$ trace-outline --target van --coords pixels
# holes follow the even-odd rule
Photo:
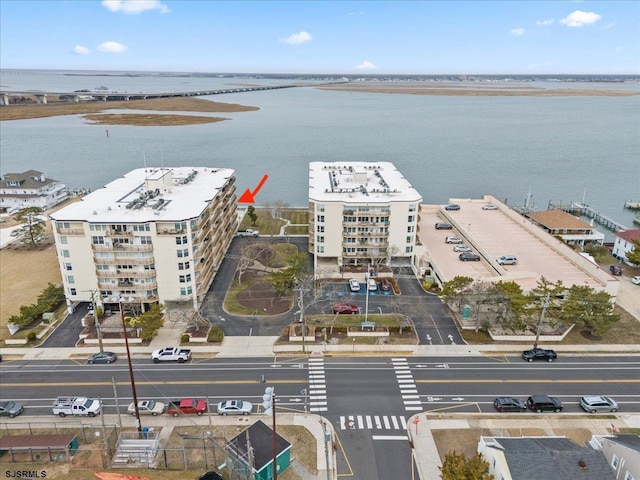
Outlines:
[[[368,290],[371,291],[377,291],[378,287],[376,281],[373,279],[369,279],[368,282]]]
[[[518,260],[516,256],[511,255],[505,255],[507,256],[502,256],[496,260],[499,265],[517,265]]]

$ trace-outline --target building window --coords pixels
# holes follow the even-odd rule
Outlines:
[[[71,288],[69,289],[70,295],[74,296],[77,295],[77,292],[75,288]]]
[[[181,244],[187,244],[188,242],[188,237],[185,235],[186,236],[176,237],[176,244],[180,245]]]
[[[325,220],[325,219],[324,215],[317,215],[317,222],[324,222]]]
[[[180,275],[179,278],[180,283],[186,283],[191,282],[191,275],[189,274],[187,275]]]
[[[155,264],[150,264],[148,265],[144,265],[144,270],[155,270]]]
[[[325,229],[324,225],[318,225],[317,228],[317,232],[320,233],[324,233]]]
[[[411,246],[407,246],[405,250],[405,253],[412,253],[413,249],[413,247]]]
[[[408,218],[408,222],[411,223],[415,221],[415,216],[413,215],[409,215]]]
[[[181,287],[180,290],[180,294],[184,296],[187,295],[191,295],[192,293],[192,287],[190,286],[188,287]]]
[[[71,284],[75,283],[74,276],[70,275],[66,275],[65,278],[67,283]]]
[[[180,249],[182,250],[177,250],[177,255],[179,258],[188,257],[188,253],[189,253],[188,249]]]
[[[627,471],[625,475],[624,480],[635,480],[631,473]]]
[[[139,237],[142,245],[150,245],[152,244],[151,237],[149,236],[142,236],[140,237]]]
[[[611,462],[611,465],[614,470],[617,470],[619,463],[619,458],[614,454],[613,454]]]
[[[316,208],[318,212],[325,212],[325,205],[323,204],[316,204]]]
[[[406,239],[406,243],[411,243],[412,241],[412,236],[407,236]]]
[[[65,270],[68,271],[72,271],[72,267],[71,263],[64,263]]]
[[[320,254],[323,254],[324,252],[324,246],[320,246],[319,244],[316,248],[316,252]]]
[[[186,231],[187,227],[187,226],[186,222],[178,222],[174,224],[174,228],[179,232],[181,232]]]
[[[70,254],[68,250],[62,250],[62,257],[65,258],[69,258],[70,256]]]
[[[106,229],[107,229],[105,224],[90,224],[89,227],[90,231],[106,231]],[[65,227],[68,228],[70,227]]]
[[[415,226],[413,225],[411,225],[407,227],[407,232],[409,233],[413,233],[415,230]]]
[[[320,243],[324,243],[324,236],[322,235],[323,236],[318,236],[317,238],[317,242]]]
[[[68,240],[66,236],[61,236],[59,237],[60,243],[61,244],[68,244]]]
[[[99,236],[92,236],[92,243],[95,245],[104,245],[105,243],[105,237]]]
[[[409,204],[409,212],[415,212],[416,210],[416,206],[415,204],[411,204],[410,206]]]
[[[181,262],[177,264],[179,265],[178,266],[179,270],[188,270],[190,267],[190,262]]]

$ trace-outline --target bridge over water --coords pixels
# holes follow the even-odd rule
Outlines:
[[[134,93],[105,90],[95,90],[80,92],[16,91],[0,91],[0,105],[11,105],[11,97],[35,97],[37,103],[47,104],[47,96],[54,97],[63,97],[72,102],[79,102],[80,100],[121,101],[161,98],[203,96],[234,93],[250,92],[266,90],[313,86],[308,84],[298,84],[294,83],[290,84],[273,86],[257,86],[237,87],[226,89],[211,89],[175,92],[142,92]]]

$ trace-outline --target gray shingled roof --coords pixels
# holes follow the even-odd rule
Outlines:
[[[627,447],[636,451],[640,452],[640,435],[636,434],[617,434],[606,438],[608,438],[611,441],[616,443]]]
[[[565,480],[615,480],[615,476],[602,451],[583,447],[566,438],[495,438],[503,450],[512,478],[520,480],[538,480],[542,479]]]
[[[258,421],[232,439],[227,443],[227,447],[233,450],[240,456],[247,459],[247,432],[248,432],[251,445],[253,449],[254,459],[254,470],[259,471],[272,462],[273,458],[273,446],[272,442],[273,436],[273,430],[259,419]],[[291,443],[285,439],[276,432],[276,450],[278,456],[291,447]]]

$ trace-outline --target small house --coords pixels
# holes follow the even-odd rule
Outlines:
[[[256,480],[273,480],[274,444],[275,436],[275,454],[276,468],[278,475],[289,467],[291,460],[291,443],[285,439],[259,419],[258,421],[229,441],[225,446],[229,456],[226,467],[245,472],[251,471],[252,477],[247,477]]]
[[[66,459],[75,454],[79,447],[78,437],[74,434],[35,434],[33,435],[13,435],[5,436],[0,438],[0,453],[3,457],[3,461],[8,462],[21,462],[54,461]]]

